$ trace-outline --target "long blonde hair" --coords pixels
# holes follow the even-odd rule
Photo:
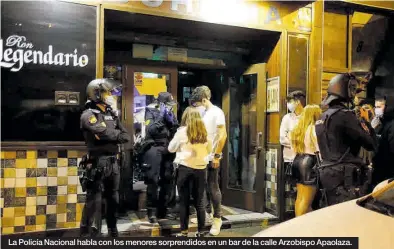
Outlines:
[[[304,153],[305,149],[305,147],[304,142],[306,133],[309,126],[314,125],[315,125],[316,121],[320,118],[322,112],[321,108],[317,105],[307,105],[304,109],[301,115],[297,124],[290,134],[291,144],[291,145],[293,149],[297,154],[300,153]],[[310,137],[311,135],[310,139],[315,142],[315,138],[311,132]],[[313,147],[315,143],[312,143]],[[316,150],[316,148],[312,149]]]
[[[181,122],[181,126],[186,126],[187,128],[187,134],[188,140],[191,144],[206,143],[207,141],[207,131],[200,114],[197,108],[193,107],[187,107],[182,116]]]

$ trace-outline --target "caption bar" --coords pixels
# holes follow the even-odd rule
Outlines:
[[[211,246],[215,248],[227,248],[232,247],[236,248],[243,247],[270,248],[274,249],[283,248],[289,248],[293,249],[304,248],[312,249],[319,248],[330,249],[335,248],[358,249],[358,238],[170,238],[99,238],[95,239],[91,238],[6,238],[2,237],[2,248],[16,248],[23,247],[36,248],[51,247],[56,246],[56,248],[86,248],[109,247],[107,248],[136,246],[138,248],[146,247],[163,249],[163,247],[176,249],[208,247]]]

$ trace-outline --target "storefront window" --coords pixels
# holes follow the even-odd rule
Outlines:
[[[95,78],[96,64],[96,7],[78,4],[53,1],[40,4],[36,2],[1,1],[1,45],[0,50],[1,62],[2,134],[2,141],[82,141],[83,137],[80,128],[79,120],[86,98],[85,90],[88,82]]]

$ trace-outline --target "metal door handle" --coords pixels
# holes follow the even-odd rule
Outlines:
[[[261,138],[263,134],[262,132],[258,132],[257,134],[256,141],[256,148],[257,152],[262,150],[262,147],[260,143],[260,138]]]

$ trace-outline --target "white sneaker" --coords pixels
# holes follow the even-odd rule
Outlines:
[[[222,223],[222,219],[220,218],[213,218],[213,221],[212,226],[210,230],[210,234],[214,236],[216,236],[220,234]]]
[[[210,214],[206,213],[205,222],[207,224],[211,224],[213,219],[213,215],[212,213]],[[198,222],[197,218],[192,218],[191,221],[191,223],[196,224],[198,224]]]

